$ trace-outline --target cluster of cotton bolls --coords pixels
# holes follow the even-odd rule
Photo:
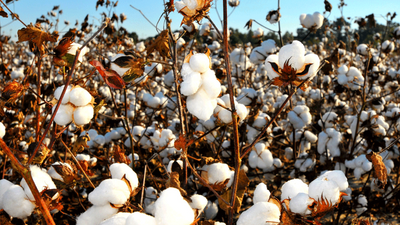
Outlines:
[[[1,179],[0,182],[0,209],[4,209],[11,217],[17,217],[15,218],[25,219],[32,214],[36,206],[34,197],[25,179],[22,179],[19,186],[5,179]],[[30,166],[30,172],[33,180],[39,192],[46,190],[57,189],[51,177],[46,170],[34,165]],[[52,197],[56,199],[60,196],[57,194]]]
[[[353,67],[348,68],[345,64],[338,69],[338,71],[337,80],[339,84],[348,86],[351,90],[358,90],[363,86],[364,82],[364,78],[361,73],[357,68],[352,66]]]
[[[66,125],[72,122],[77,125],[80,126],[87,124],[90,122],[94,115],[93,100],[94,102],[92,95],[85,89],[79,86],[71,87],[73,86],[68,86],[54,120],[58,125]],[[64,85],[57,88],[54,93],[54,97],[59,100],[65,86]],[[55,105],[53,111],[53,113],[55,109]]]
[[[222,97],[217,99],[218,105],[214,110],[214,113],[219,121],[225,124],[230,124],[232,121],[231,104],[229,94],[227,94],[222,96]],[[236,112],[239,117],[239,122],[244,120],[247,116],[248,114],[248,110],[244,104],[241,104],[237,102],[235,96],[234,99],[234,103]]]
[[[183,95],[187,96],[186,105],[189,112],[194,115],[200,119],[207,120],[212,116],[214,109],[217,105],[217,98],[221,91],[221,85],[217,79],[214,71],[210,69],[210,59],[206,54],[202,53],[197,53],[192,55],[188,61],[182,65],[181,74],[183,80],[180,86],[180,91]]]
[[[318,12],[313,13],[315,14],[301,14],[300,17],[300,22],[303,27],[309,29],[318,29],[322,27],[324,20],[324,16]]]
[[[274,54],[278,49],[274,40],[270,39],[263,41],[260,46],[253,48],[249,57],[250,61],[255,64],[263,63],[268,55],[270,54]]]
[[[252,168],[257,168],[261,169],[265,172],[269,172],[274,171],[275,167],[279,168],[283,166],[282,161],[278,158],[273,158],[273,157],[272,153],[268,149],[268,143],[261,143],[261,142],[254,145],[254,150],[251,151],[249,155],[249,166]]]

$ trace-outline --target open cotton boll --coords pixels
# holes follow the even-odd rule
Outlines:
[[[197,92],[200,87],[202,83],[202,79],[200,73],[198,72],[193,72],[188,74],[183,78],[183,82],[181,83],[180,90],[183,95],[188,96],[193,94]]]
[[[74,110],[73,106],[72,106],[68,104],[64,105],[65,104],[61,104],[54,119],[54,120],[58,125],[62,126],[67,125],[67,124],[72,122],[72,117]],[[52,110],[53,112],[53,114],[56,107],[57,106],[53,106]]]
[[[75,86],[70,92],[70,102],[76,106],[85,106],[90,103],[91,103],[93,98],[91,94],[85,89],[79,86]]]
[[[135,212],[131,214],[130,214],[126,220],[126,225],[157,225],[156,219],[152,216],[148,215],[144,213],[139,212]]]
[[[4,211],[6,211],[9,216],[24,219],[31,215],[31,214],[36,206],[36,205],[29,200],[26,195],[25,192],[21,186],[17,185],[13,185],[7,188],[9,189],[3,194],[2,204]]]
[[[126,203],[126,202],[129,198],[131,193],[128,187],[124,181],[117,179],[106,179],[101,182],[99,186],[94,189],[89,195],[89,201],[94,205],[106,205],[110,203],[114,204],[115,205],[122,205]]]
[[[254,146],[254,150],[251,151],[249,157],[249,163],[250,167],[255,168],[259,168],[265,170],[270,169],[273,165],[273,158],[272,154],[264,143],[258,143]]]
[[[87,124],[90,122],[94,115],[94,110],[92,105],[88,105],[80,107],[79,107],[75,109],[74,114],[73,112],[74,123],[79,126]]]
[[[270,197],[270,192],[267,187],[264,183],[259,183],[254,191],[253,198],[253,203],[255,204],[259,202],[268,202],[268,201]]]
[[[100,223],[99,225],[126,225],[126,221],[127,219],[131,214],[132,213],[120,212],[109,218]]]
[[[207,198],[202,195],[196,194],[195,194],[190,197],[191,200],[193,201],[188,204],[194,209],[197,209],[201,211],[206,207],[208,202]]]
[[[1,122],[0,123],[0,138],[3,138],[6,132],[4,124]]]
[[[322,27],[324,19],[324,16],[319,13],[320,12],[315,12],[313,15],[314,25],[316,29],[318,29]]]
[[[306,193],[298,193],[296,196],[291,199],[289,203],[289,207],[291,212],[299,214],[304,216],[307,215],[311,214],[311,210],[307,207],[310,205],[314,202]]]
[[[205,209],[204,208],[205,217],[207,220],[211,220],[215,218],[218,213],[218,204],[216,202],[218,201],[214,202],[209,200]]]
[[[125,177],[129,182],[133,191],[134,190],[138,187],[138,178],[136,172],[133,171],[131,167],[124,163],[114,163],[109,167],[112,179],[122,179],[125,175]]]
[[[185,201],[181,195],[179,190],[175,188],[168,188],[161,192],[160,197],[155,203],[155,217],[157,225],[190,225],[194,220],[194,214],[192,209],[187,201]]]
[[[291,199],[294,197],[299,193],[304,193],[308,194],[309,193],[309,189],[308,185],[301,180],[299,179],[293,179],[288,181],[284,184],[283,185],[281,189],[281,201],[283,201],[285,199]]]
[[[210,60],[208,56],[206,54],[202,53],[196,53],[190,57],[189,64],[191,69],[200,73],[204,73],[208,70],[210,70]]]
[[[230,170],[228,165],[224,163],[214,163],[207,166],[208,182],[211,184],[217,184],[221,182],[223,182],[231,177],[231,170]]]
[[[284,46],[280,49],[278,57],[280,59],[278,60],[280,68],[284,68],[284,63],[288,60],[290,59],[289,65],[290,64],[292,68],[297,69],[303,68],[304,62],[305,48],[303,44],[300,42],[296,40],[295,40],[291,43],[293,44],[288,44]]]
[[[2,199],[3,199],[4,194],[10,187],[14,185],[14,184],[9,181],[5,179],[1,179],[0,182],[0,210],[3,209]]]
[[[349,186],[347,179],[343,171],[339,170],[335,170],[331,171],[327,171],[321,174],[317,179],[327,179],[336,182],[336,183],[338,186],[340,191],[345,191]]]
[[[49,174],[43,169],[35,165],[31,165],[30,168],[31,175],[34,182],[39,192],[41,192],[46,189],[57,189],[57,188]],[[20,185],[24,188],[26,194],[30,200],[35,201],[35,199],[29,187],[24,178],[20,181]]]
[[[169,161],[169,162],[167,166],[167,171],[168,173],[172,173],[172,167],[174,163],[177,163],[180,167],[182,170],[183,166],[183,161],[181,160],[173,160]]]
[[[105,204],[107,205],[95,205],[89,208],[83,213],[79,216],[78,216],[76,221],[76,225],[97,225],[101,223],[103,221],[111,217],[118,212],[118,209],[113,207],[109,204]]]
[[[217,79],[213,70],[209,70],[202,74],[202,83],[201,88],[206,92],[209,97],[209,98],[214,99],[218,97],[221,92],[221,85],[219,81]]]
[[[312,15],[310,14],[301,14],[300,17],[300,22],[303,27],[309,29],[307,28],[311,28],[314,24],[314,19]]]
[[[332,180],[328,180],[327,178],[322,178],[324,179],[316,179],[312,181],[309,185],[309,189],[308,192],[309,196],[317,201],[324,201],[324,200],[328,201],[332,205],[336,204],[339,200],[340,196],[340,191],[339,187],[336,182]]]
[[[258,202],[242,213],[239,218],[237,222],[237,225],[265,225],[267,221],[270,222],[280,223],[280,212],[279,208],[275,204],[267,202]]]
[[[67,104],[70,100],[70,96],[71,86],[68,86],[66,91],[64,95],[62,100],[62,104]],[[65,86],[66,85],[63,85],[59,87],[55,90],[54,95],[54,97],[58,100],[60,99],[61,95],[62,92]]]
[[[212,116],[214,109],[217,105],[217,100],[215,99],[210,99],[210,98],[205,91],[201,88],[195,93],[195,94],[188,97],[187,100],[187,108],[189,112],[200,119],[205,120],[207,120]]]
[[[48,173],[51,177],[52,178],[56,180],[58,180],[64,182],[64,180],[60,174],[55,170],[53,166],[60,165],[60,166],[64,166],[68,167],[72,172],[73,170],[73,168],[67,163],[59,162],[55,162],[55,164],[54,162],[48,171]]]

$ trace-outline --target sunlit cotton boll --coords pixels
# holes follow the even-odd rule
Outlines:
[[[51,177],[46,171],[45,169],[41,169],[41,168],[35,165],[31,165],[30,168],[31,175],[34,182],[39,192],[42,192],[43,190],[50,189],[57,189],[57,188],[53,181]],[[20,184],[24,189],[26,194],[30,200],[34,201],[35,199],[28,185],[25,180],[26,179],[22,179],[20,183]]]
[[[317,201],[327,201],[331,204],[333,205],[337,203],[339,201],[340,195],[339,187],[335,181],[329,180],[327,178],[323,178],[321,179],[316,179],[309,184],[309,196]]]
[[[64,105],[65,104],[61,104],[54,119],[54,120],[57,124],[62,126],[66,125],[71,122],[72,122],[72,117],[74,110],[73,106],[72,106],[68,104]],[[52,108],[53,114],[56,107],[57,106],[53,106],[53,110]]]
[[[305,215],[311,214],[311,210],[307,207],[313,203],[313,199],[310,198],[308,194],[304,193],[298,193],[296,196],[291,199],[289,203],[289,207],[291,212],[299,214],[304,216]]]
[[[255,191],[254,189],[253,200],[254,204],[258,203],[259,202],[268,202],[269,198],[270,198],[270,194],[271,194],[267,187],[264,183],[259,183],[256,187]]]
[[[79,216],[77,217],[76,224],[79,225],[97,225],[101,223],[102,221],[111,217],[118,212],[118,208],[114,208],[109,204],[105,204],[107,205],[95,205],[89,208],[83,213]]]
[[[123,180],[115,179],[106,179],[101,182],[100,185],[95,188],[89,195],[89,201],[94,205],[106,205],[110,203],[114,204],[115,205],[120,205],[125,204],[130,195],[130,191],[128,187],[124,181]]]
[[[217,184],[221,182],[223,182],[231,177],[231,170],[230,170],[228,165],[224,163],[215,163],[211,164],[206,166],[206,167],[208,178],[208,182],[211,184]]]
[[[308,185],[301,180],[299,179],[293,179],[288,181],[282,186],[281,191],[281,201],[283,201],[285,199],[291,199],[294,197],[299,193],[303,193],[307,194],[309,193],[309,189]]]
[[[6,130],[4,125],[1,121],[0,124],[0,138],[3,138],[6,133]]]
[[[75,86],[70,92],[70,102],[76,106],[84,106],[92,102],[93,97],[92,96],[87,90],[79,86]]]
[[[121,163],[115,163],[111,165],[110,168],[111,175],[113,179],[122,179],[124,176],[126,180],[127,179],[131,186],[132,190],[136,189],[138,186],[138,178],[136,172],[133,171],[131,167],[130,168],[127,164]]]
[[[4,211],[6,211],[9,216],[18,218],[23,219],[27,218],[33,211],[36,206],[36,205],[29,200],[28,199],[23,188],[21,186],[17,185],[13,185],[8,188],[8,189],[3,195],[2,203]]]
[[[255,204],[241,214],[237,222],[237,225],[265,225],[266,221],[271,222],[279,223],[280,221],[280,212],[279,208],[275,204],[267,202],[260,202]]]
[[[301,129],[310,124],[312,119],[312,117],[309,111],[309,108],[305,105],[298,105],[291,111],[288,114],[288,119],[295,129]]]
[[[64,95],[62,100],[62,104],[67,104],[70,100],[70,96],[71,86],[68,86],[66,91]],[[65,86],[66,85],[63,85],[59,87],[55,90],[54,95],[54,97],[58,100],[59,100],[62,92]]]
[[[94,110],[92,105],[87,105],[85,106],[76,108],[73,114],[75,124],[79,126],[82,125],[88,124],[90,122],[94,115]]]
[[[127,219],[131,214],[132,213],[120,212],[111,217],[106,220],[105,220],[98,225],[126,225],[126,221]]]
[[[273,166],[273,158],[272,154],[267,148],[266,144],[262,143],[258,143],[254,146],[254,150],[251,151],[249,157],[249,163],[250,167],[254,168],[258,168],[266,170]]]
[[[126,220],[126,225],[157,225],[156,220],[153,216],[148,215],[144,213],[138,212],[133,212]]]
[[[194,214],[192,209],[187,201],[185,201],[181,195],[179,190],[175,188],[168,188],[161,192],[160,197],[155,203],[155,218],[158,225],[190,225],[194,220]]]
[[[194,71],[196,71],[200,73],[205,73],[208,69],[209,71],[210,61],[210,60],[206,54],[202,53],[199,53],[192,55],[189,61],[190,68]]]

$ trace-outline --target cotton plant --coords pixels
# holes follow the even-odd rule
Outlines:
[[[309,111],[309,108],[305,105],[299,105],[295,107],[294,107],[292,111],[289,112],[287,116],[288,116],[289,122],[293,125],[294,129],[301,129],[305,127],[310,124],[312,120],[312,116]]]
[[[235,48],[230,54],[230,60],[235,71],[236,67],[240,67],[241,70],[246,70],[253,66],[252,62],[251,62],[243,48]],[[243,76],[241,75],[243,74],[239,73],[240,76]],[[235,73],[234,71],[231,72]]]
[[[94,115],[94,106],[93,108],[94,99],[90,93],[85,89],[79,86],[68,86],[54,120],[57,124],[63,126],[73,122],[75,125],[80,126],[87,124],[90,122]],[[54,93],[54,96],[57,102],[58,101],[64,88],[64,85],[57,88]],[[55,104],[53,107],[53,113],[55,108]]]
[[[340,143],[342,140],[342,133],[333,128],[328,128],[323,131],[320,132],[318,136],[318,153],[322,155],[326,154],[329,158],[333,157],[337,157],[341,155],[340,147]]]
[[[268,149],[268,144],[264,143],[258,143],[253,146],[254,150],[251,151],[249,155],[249,166],[252,168],[257,168],[261,169],[265,171],[270,171],[274,169],[273,164],[273,157],[272,153]]]
[[[348,86],[351,90],[358,90],[363,86],[364,82],[364,78],[362,75],[361,71],[355,67],[351,66],[349,69],[346,65],[342,65],[338,70],[339,75],[337,76],[337,80],[339,84]]]
[[[323,24],[324,20],[324,16],[318,12],[316,12],[312,14],[301,14],[300,17],[300,22],[303,27],[308,29],[312,29],[315,30],[321,28]]]
[[[203,53],[197,53],[187,57],[184,64],[182,65],[181,74],[183,81],[180,85],[180,91],[183,95],[187,96],[186,105],[189,112],[195,116],[200,119],[206,120],[210,118],[214,111],[214,109],[217,105],[217,98],[221,91],[221,85],[217,79],[214,71],[210,69],[210,61],[209,56]]]

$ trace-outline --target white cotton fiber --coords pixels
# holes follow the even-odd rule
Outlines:
[[[336,183],[338,186],[340,191],[345,191],[348,187],[349,185],[346,177],[342,170],[333,170],[331,171],[327,171],[321,174],[317,179],[327,179],[336,182]]]
[[[15,185],[9,181],[5,179],[1,179],[0,182],[0,210],[3,209],[2,201],[4,193],[12,186]]]
[[[328,201],[332,205],[336,204],[339,200],[340,194],[339,187],[335,181],[329,180],[325,178],[321,179],[316,179],[309,184],[309,196],[317,201],[321,201],[324,200]]]
[[[222,182],[231,177],[231,170],[230,170],[228,165],[224,163],[214,163],[210,165],[209,165],[207,169],[208,173],[208,180],[210,184],[216,184]]]
[[[70,96],[71,86],[68,86],[66,91],[64,95],[62,100],[62,104],[67,104],[70,100]],[[54,95],[54,97],[58,100],[59,100],[62,92],[65,86],[66,85],[63,85],[59,87],[55,90]]]
[[[268,201],[270,197],[270,192],[267,187],[264,183],[259,183],[254,191],[253,198],[253,203],[255,204],[259,202],[268,202]]]
[[[97,206],[95,205],[89,208],[83,213],[79,216],[78,216],[76,221],[76,225],[97,225],[99,224],[106,219],[110,218],[111,217],[118,212],[118,208],[114,208],[109,204],[105,204],[107,205],[103,205]]]
[[[280,68],[284,68],[284,63],[288,60],[290,59],[289,64],[293,68],[297,70],[303,67],[304,63],[305,48],[303,44],[296,40],[291,43],[293,44],[288,44],[284,46],[280,49],[278,57],[279,57],[279,64]]]
[[[207,198],[202,195],[196,194],[195,194],[190,197],[191,201],[189,204],[193,209],[197,209],[203,211],[206,206],[208,202]]]
[[[127,219],[131,214],[132,213],[121,212],[116,214],[110,218],[107,219],[100,223],[99,225],[126,225],[126,221]]]
[[[313,200],[305,193],[298,193],[297,195],[290,200],[289,207],[291,212],[299,214],[304,216],[305,215],[311,214],[311,210],[307,207],[313,203]]]
[[[73,116],[75,124],[79,126],[87,124],[90,122],[94,115],[94,110],[92,105],[88,105],[84,106],[76,108],[73,114]]]
[[[183,82],[181,83],[180,90],[183,95],[188,96],[193,94],[197,92],[200,87],[202,83],[202,79],[200,73],[198,72],[193,72],[188,74],[183,78]]]
[[[304,193],[308,194],[309,190],[309,189],[308,185],[301,180],[299,179],[293,179],[288,181],[282,186],[281,191],[281,201],[283,201],[285,199],[290,199],[294,197],[299,193]]]
[[[89,195],[89,201],[94,205],[106,205],[110,203],[114,204],[115,205],[125,204],[126,202],[129,198],[131,193],[128,187],[124,181],[117,179],[106,179],[101,182],[99,186],[94,189]]]
[[[41,192],[46,189],[57,189],[57,188],[52,179],[50,175],[43,169],[35,165],[31,165],[30,168],[31,175],[34,182],[39,192]],[[21,186],[23,187],[26,194],[29,198],[30,200],[35,201],[35,199],[28,185],[25,180],[26,179],[22,179],[20,183]]]
[[[33,211],[36,206],[36,205],[29,200],[25,193],[25,192],[21,186],[17,185],[13,185],[8,188],[8,189],[3,195],[2,203],[4,211],[6,211],[9,216],[24,219],[30,215]]]
[[[192,209],[187,201],[185,201],[181,195],[179,190],[175,188],[168,188],[161,192],[160,197],[155,203],[155,217],[157,225],[190,225],[194,220],[194,214]]]
[[[201,88],[206,92],[209,97],[209,98],[213,99],[218,97],[221,92],[221,85],[217,79],[213,70],[208,70],[203,74],[202,75],[202,84]]]
[[[65,104],[61,104],[54,119],[54,120],[58,125],[62,126],[66,125],[71,122],[72,122],[72,115],[74,110],[73,106],[72,106],[68,104],[64,105]],[[53,107],[52,111],[54,112],[56,106],[53,106]]]
[[[157,225],[156,220],[153,216],[148,215],[144,213],[138,212],[133,212],[126,220],[126,225]]]
[[[91,102],[93,97],[92,96],[87,90],[79,86],[75,86],[70,92],[70,102],[76,106],[84,106],[90,103]]]
[[[192,55],[189,61],[190,66],[192,70],[202,73],[207,72],[205,71],[209,70],[210,65],[210,61],[207,55],[203,53],[198,53],[193,55]]]
[[[200,88],[196,94],[192,95],[187,98],[187,108],[190,113],[203,120],[208,120],[211,116],[213,113],[214,109],[217,105],[217,100],[213,99],[210,99],[206,92],[201,88]]]
[[[3,138],[6,132],[6,130],[4,125],[1,121],[0,124],[0,138]]]
[[[275,204],[267,202],[260,202],[255,204],[241,214],[237,222],[237,225],[265,225],[266,221],[279,223],[280,221],[280,212],[279,208]]]
[[[137,174],[133,171],[131,167],[124,163],[113,163],[109,168],[111,173],[111,177],[114,179],[122,179],[125,175],[125,177],[129,182],[133,191],[135,189],[138,187],[138,179]]]

